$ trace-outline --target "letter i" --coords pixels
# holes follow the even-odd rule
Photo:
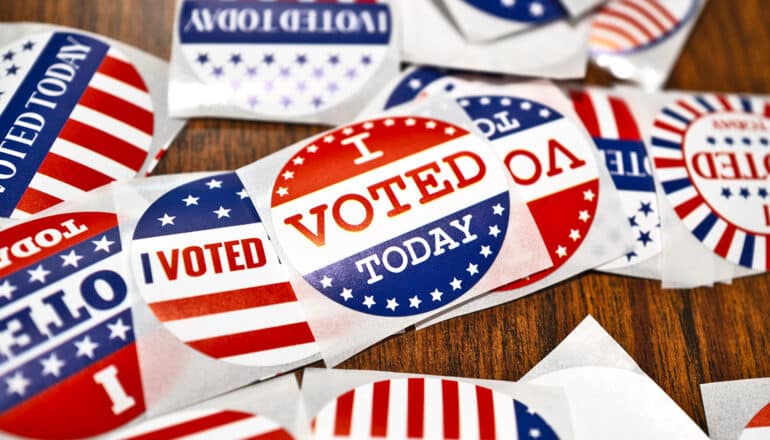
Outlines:
[[[141,259],[142,267],[144,275],[144,280],[146,284],[152,284],[154,281],[150,261],[148,253],[143,253],[140,255]]]
[[[93,375],[94,381],[103,387],[108,397],[112,403],[112,412],[116,415],[120,414],[134,406],[136,402],[134,398],[128,395],[118,379],[117,375],[118,371],[114,365],[110,365]]]

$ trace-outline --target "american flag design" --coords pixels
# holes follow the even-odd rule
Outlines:
[[[124,277],[125,268],[116,214],[102,212],[76,212],[47,216],[0,231],[0,370],[0,430],[24,437],[51,439],[80,438],[101,434],[125,424],[143,413],[145,407],[136,349],[128,288]]]
[[[600,9],[596,14],[593,20],[589,38],[589,44],[592,52],[614,54],[631,53],[647,49],[667,39],[693,18],[698,8],[700,0],[612,0]]]
[[[493,16],[514,22],[529,23],[538,23],[567,17],[567,12],[558,0],[460,0],[484,12]]]
[[[765,440],[770,438],[770,404],[768,404],[759,411],[749,422],[741,434],[738,440]]]
[[[229,409],[197,409],[178,412],[148,420],[120,434],[118,438],[122,440],[210,439],[288,440],[294,440],[293,436],[276,422],[267,417]]]
[[[770,267],[770,244],[770,207],[768,179],[770,175],[766,152],[770,142],[770,103],[765,98],[722,94],[697,94],[682,96],[663,108],[657,116],[651,131],[651,153],[658,178],[666,195],[677,215],[696,238],[717,255],[731,262],[748,268],[765,271]]]
[[[0,217],[23,217],[62,202],[80,197],[86,192],[114,181],[134,177],[147,159],[154,131],[153,106],[148,90],[140,74],[120,50],[94,37],[68,32],[51,32],[28,36],[0,49],[0,132],[4,133],[3,149],[0,153]]]
[[[180,9],[178,33],[182,51],[190,67],[202,82],[209,85],[225,99],[248,111],[258,114],[276,114],[294,116],[313,114],[339,105],[360,92],[377,72],[386,59],[392,37],[391,8],[386,0],[330,0],[308,1],[298,0],[235,2],[224,0],[185,0]]]
[[[231,172],[195,180],[175,188],[153,202],[137,223],[132,242],[132,260],[140,292],[157,318],[176,336],[194,349],[216,359],[247,366],[280,366],[310,358],[317,353],[315,339],[306,320],[303,309],[288,281],[288,272],[279,260],[258,215],[237,175]]]
[[[634,246],[622,257],[603,266],[602,269],[612,269],[632,266],[660,253],[661,249],[660,218],[651,165],[647,156],[646,148],[636,121],[625,99],[595,89],[578,91],[571,91],[570,95],[575,109],[599,150],[616,187],[620,193],[625,215],[633,232],[635,239]]]
[[[466,439],[485,439],[554,440],[560,438],[547,421],[523,403],[507,395],[482,386],[450,379],[414,377],[410,378],[384,380],[363,385],[346,392],[324,406],[312,421],[313,438],[317,440],[334,439]]]
[[[359,122],[333,130],[308,143],[293,156],[280,171],[274,184],[271,205],[277,238],[293,265],[310,285],[330,299],[355,311],[387,317],[421,314],[449,304],[470,290],[488,271],[503,245],[509,219],[510,200],[504,171],[486,142],[464,129],[443,121],[420,117],[395,116]]]

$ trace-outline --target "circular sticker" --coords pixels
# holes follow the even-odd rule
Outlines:
[[[310,142],[292,157],[280,171],[274,184],[271,204],[277,237],[293,265],[310,285],[333,301],[356,311],[382,316],[406,316],[420,314],[449,304],[470,290],[488,271],[502,247],[508,226],[510,201],[506,176],[493,152],[484,146],[486,142],[460,127],[441,121],[418,117],[391,117],[361,122],[336,129]]]
[[[171,333],[196,350],[211,357],[240,365],[271,366],[287,364],[309,358],[318,352],[302,307],[288,281],[288,272],[279,261],[260,219],[237,175],[231,172],[186,183],[166,193],[150,205],[137,223],[132,242],[131,257],[140,292],[155,315]]]
[[[770,404],[768,404],[759,411],[749,422],[741,434],[738,440],[759,440],[768,438],[770,435]]]
[[[621,98],[598,91],[570,91],[570,96],[577,112],[603,158],[613,182],[620,193],[625,215],[635,237],[634,246],[624,256],[601,267],[601,269],[613,269],[632,266],[660,253],[662,249],[661,242],[659,213],[655,185],[645,147],[637,123],[626,102]]]
[[[634,52],[647,49],[667,39],[674,34],[693,18],[699,6],[699,0],[668,1],[664,0],[613,0],[608,3],[597,12],[593,20],[589,38],[589,45],[593,53],[621,54]]]
[[[244,2],[224,0],[184,0],[181,5],[178,26],[181,51],[198,78],[215,92],[245,110],[260,114],[305,115],[329,109],[355,95],[366,86],[387,59],[392,37],[392,18],[387,0],[367,0],[308,2],[299,0]]]
[[[144,413],[145,407],[134,336],[133,324],[124,272],[117,218],[114,214],[99,212],[79,212],[48,216],[0,231],[0,384],[2,391],[0,401],[0,430],[26,437],[50,439],[91,437],[119,427]]]
[[[379,381],[357,387],[341,395],[323,407],[312,422],[313,438],[318,440],[349,438],[365,439],[376,438],[404,438],[489,439],[551,440],[560,438],[552,427],[538,414],[523,403],[509,396],[486,387],[449,379],[431,378],[405,378]]]
[[[246,438],[256,440],[291,440],[295,438],[279,424],[270,418],[239,411],[224,409],[198,409],[178,412],[148,420],[120,434],[120,438],[126,440],[135,440],[185,438],[189,437],[219,439],[232,438]]]
[[[147,158],[154,130],[153,107],[149,92],[140,74],[121,51],[94,37],[67,32],[51,32],[24,37],[0,49],[0,128],[2,148],[0,152],[0,217],[18,217],[37,212],[63,201],[79,197],[85,192],[117,180],[134,177]]]
[[[465,3],[486,13],[496,17],[515,22],[536,23],[549,21],[566,17],[567,14],[560,2],[556,0],[499,0],[495,1],[483,0],[460,0]]]
[[[767,271],[770,233],[770,207],[768,178],[770,171],[768,152],[770,145],[770,104],[761,99],[731,95],[695,95],[680,99],[663,109],[657,117],[652,130],[652,154],[660,182],[677,215],[696,238],[715,253],[733,263],[752,269]]]

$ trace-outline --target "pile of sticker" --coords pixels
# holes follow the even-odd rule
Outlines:
[[[523,81],[418,66],[399,72],[400,59],[454,68],[554,77],[583,75],[590,39],[597,61],[647,86],[668,75],[662,50],[673,60],[704,1],[615,1],[569,0],[470,1],[275,1],[179,0],[170,69],[164,62],[118,42],[81,31],[40,24],[8,24],[0,28],[0,336],[0,432],[31,438],[176,438],[343,438],[700,439],[706,436],[591,318],[518,383],[370,372],[306,370],[302,392],[291,376],[273,377],[321,360],[331,367],[391,335],[520,298],[591,269],[660,280],[666,288],[707,285],[765,271],[770,265],[770,160],[770,102],[767,97],[675,92],[642,93],[637,89],[562,89],[545,80]],[[147,177],[184,124],[170,117],[206,116],[343,124],[234,171]],[[748,427],[769,426],[766,409]]]

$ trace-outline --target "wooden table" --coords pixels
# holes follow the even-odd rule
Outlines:
[[[436,325],[426,330],[394,336],[344,363],[341,367],[516,380],[548,353],[590,312],[642,367],[686,412],[705,428],[699,385],[705,382],[770,376],[770,276],[758,276],[715,287],[681,291],[662,291],[660,283],[589,272],[518,301]],[[764,0],[710,0],[667,84],[669,88],[770,93],[770,9]],[[28,0],[11,2],[7,0],[0,5],[0,21],[46,21],[101,33],[167,59],[170,52],[174,0]],[[157,173],[231,169],[240,167],[294,142],[322,131],[324,127],[207,119],[190,121],[158,168]],[[607,76],[592,70],[588,78],[589,83],[607,83]]]

